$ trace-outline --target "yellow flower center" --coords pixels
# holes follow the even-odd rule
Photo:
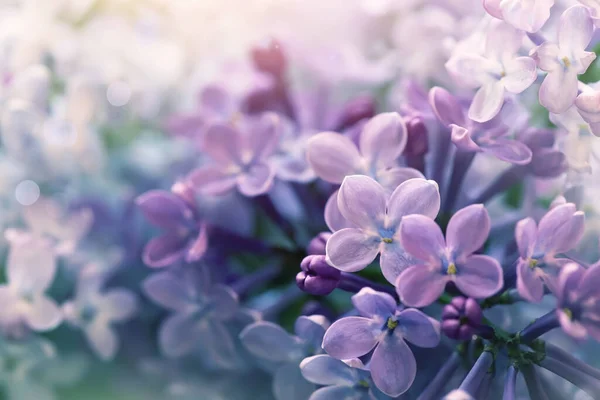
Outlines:
[[[450,263],[448,266],[447,270],[447,274],[450,275],[456,275],[457,271],[456,265],[454,263]]]
[[[369,387],[369,383],[365,380],[361,380],[357,382],[357,385],[361,387],[367,388]]]
[[[563,308],[563,312],[566,314],[569,319],[573,319],[573,315],[572,311],[568,308]]]
[[[538,264],[538,260],[534,259],[530,259],[528,264],[531,269],[534,269]]]
[[[398,323],[397,321],[392,319],[393,318],[388,318],[387,323],[387,329],[391,330],[395,329],[398,325]]]
[[[571,65],[571,63],[568,57],[567,58],[566,56],[561,59],[565,66],[565,67],[569,68]]]
[[[381,240],[385,243],[390,244],[393,242],[393,239],[389,238],[384,238]]]

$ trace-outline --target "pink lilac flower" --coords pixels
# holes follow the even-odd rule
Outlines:
[[[549,18],[551,9],[556,1],[554,0],[483,0],[484,7],[489,14],[496,18],[501,19],[518,29],[531,33],[535,33],[541,29]]]
[[[198,210],[184,198],[172,192],[159,190],[153,190],[143,194],[136,199],[136,203],[146,218],[154,225],[164,230],[163,234],[150,240],[144,248],[142,257],[145,264],[155,268],[169,266],[179,261],[184,260],[189,263],[200,259],[205,252],[208,244],[206,225],[199,219]]]
[[[459,150],[467,152],[483,152],[491,154],[501,160],[519,165],[524,165],[530,163],[532,155],[531,151],[526,145],[519,141],[508,138],[509,127],[500,120],[499,116],[484,124],[477,123],[467,118],[465,108],[457,98],[446,90],[435,86],[430,91],[429,96],[431,105],[440,122],[451,129],[451,139]]]
[[[369,365],[373,381],[379,390],[392,397],[398,396],[408,390],[414,381],[417,370],[416,360],[406,341],[420,347],[436,347],[440,340],[440,327],[438,322],[416,309],[400,309],[391,295],[365,288],[351,298],[360,315],[341,318],[332,324],[323,337],[323,349],[332,357],[343,360],[362,356],[374,350]]]
[[[566,333],[577,339],[584,339],[589,336],[600,341],[600,294],[598,290],[600,283],[600,265],[595,265],[587,269],[575,263],[568,263],[561,268],[554,290],[555,295],[557,299],[556,314],[561,326]]]
[[[545,42],[530,52],[540,69],[548,73],[540,87],[539,94],[540,104],[547,108],[550,112],[559,114],[568,110],[574,104],[578,91],[578,75],[584,73],[596,56],[594,52],[589,52],[585,50],[592,38],[594,31],[594,26],[588,9],[584,6],[576,5],[566,10],[561,16],[558,28],[557,43]]]
[[[470,87],[479,88],[473,99],[468,112],[468,117],[477,122],[485,122],[490,120],[499,113],[504,102],[505,92],[516,93],[521,93],[535,81],[537,74],[535,61],[530,57],[519,57],[518,52],[522,45],[524,33],[505,23],[497,22],[492,25],[490,30],[487,34],[484,54],[459,52],[451,57],[446,66],[450,74],[463,84]]]
[[[400,226],[399,234],[401,243],[407,253],[415,259],[398,277],[396,285],[401,301],[409,306],[423,307],[433,303],[442,295],[448,282],[454,282],[460,291],[469,297],[482,298],[494,295],[503,285],[503,273],[500,264],[492,257],[473,253],[482,247],[490,233],[490,219],[486,209],[481,205],[473,205],[464,208],[455,213],[448,223],[445,240],[440,227],[431,219],[418,215],[405,216]]]
[[[368,176],[360,175],[353,175],[345,178],[341,186],[337,197],[339,210],[343,216],[356,227],[337,230],[326,243],[326,252],[328,263],[343,271],[352,272],[362,270],[374,260],[381,253],[381,271],[388,281],[393,282],[407,262],[407,255],[400,244],[398,228],[404,215],[421,214],[428,218],[435,218],[440,208],[440,195],[436,182],[419,178],[409,179],[401,184],[388,196],[383,186]]]
[[[548,270],[549,265],[560,266],[566,260],[555,257],[560,253],[568,251],[575,247],[583,235],[585,218],[583,212],[577,210],[574,204],[566,203],[554,207],[543,216],[537,225],[532,218],[526,218],[518,222],[515,229],[515,235],[520,257],[517,263],[517,288],[520,296],[532,302],[540,302],[544,293],[544,283],[552,289],[553,272]]]
[[[190,183],[201,193],[205,195],[221,195],[237,188],[241,194],[251,197],[260,195],[268,192],[273,183],[275,172],[269,161],[269,157],[275,152],[280,136],[280,121],[276,114],[266,113],[259,117],[253,118],[247,118],[235,125],[221,124],[213,124],[205,131],[205,151],[213,161],[191,172],[188,178]]]

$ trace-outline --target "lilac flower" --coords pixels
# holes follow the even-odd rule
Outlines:
[[[160,190],[153,190],[143,194],[136,199],[136,203],[148,220],[153,224],[165,230],[163,234],[149,241],[145,246],[142,257],[145,264],[151,267],[163,267],[171,265],[183,259],[189,263],[199,260],[204,254],[208,245],[208,241],[206,225],[199,220],[198,210],[184,198],[174,193]]]
[[[477,122],[485,122],[490,120],[498,114],[504,102],[505,91],[512,93],[521,93],[535,81],[537,75],[535,61],[530,57],[518,57],[517,54],[522,44],[524,33],[509,25],[501,22],[493,23],[487,35],[484,54],[468,53],[459,52],[451,57],[445,65],[450,74],[466,85],[475,88],[479,88],[473,99],[468,112],[469,118]]]
[[[280,132],[280,122],[278,117],[271,113],[267,113],[255,119],[247,119],[240,122],[239,126],[234,126],[223,124],[214,124],[207,128],[205,135],[205,151],[214,162],[201,167],[191,172],[188,178],[191,183],[200,193],[210,195],[221,195],[236,187],[243,195],[251,197],[266,193],[272,185],[275,173],[268,160],[275,150],[279,140]]]
[[[93,350],[102,360],[107,361],[113,359],[118,349],[119,343],[118,337],[112,326],[115,323],[123,322],[131,318],[137,310],[137,298],[133,292],[122,288],[114,288],[104,291],[103,289],[107,276],[95,270],[94,266],[90,265],[82,270],[79,276],[74,298],[64,303],[62,309],[65,319],[69,324],[82,330],[89,344]]]
[[[341,271],[333,267],[326,262],[326,257],[322,255],[309,255],[302,260],[301,265],[301,272],[297,273],[296,280],[297,284],[300,289],[308,293],[315,295],[326,295],[330,293],[337,287],[341,277]]]
[[[565,155],[569,169],[578,172],[591,172],[590,159],[592,155],[593,145],[592,139],[594,138],[591,124],[587,123],[582,116],[583,115],[578,108],[574,105],[565,112],[560,114],[549,113],[550,121],[564,130],[565,136],[562,140],[562,149]]]
[[[272,163],[277,177],[282,180],[294,182],[307,183],[315,179],[316,177],[314,172],[307,161],[306,154],[309,140],[313,137],[316,132],[312,130],[306,130],[301,128],[295,127],[291,121],[284,120],[282,124],[283,126],[281,137],[277,148],[272,157]]]
[[[530,149],[520,141],[509,139],[507,135],[509,128],[501,122],[498,116],[485,124],[479,124],[467,118],[464,107],[457,98],[444,89],[435,87],[430,90],[429,97],[431,105],[440,122],[450,128],[452,141],[460,151],[475,152],[483,152],[488,153],[504,161],[520,165],[528,164],[531,160],[532,154]]]
[[[246,327],[240,334],[240,339],[247,350],[253,355],[259,359],[277,364],[273,384],[273,392],[277,400],[295,399],[300,400],[307,399],[314,390],[314,385],[303,378],[299,365],[301,360],[309,356],[322,353],[321,344],[324,335],[329,323],[326,318],[320,315],[302,316],[297,319],[295,325],[295,336],[290,334],[278,325],[268,322],[260,321]]]
[[[575,263],[568,263],[561,268],[554,291],[557,300],[556,313],[561,326],[566,333],[577,339],[585,339],[588,335],[596,340],[600,340],[600,294],[598,290],[600,282],[600,265],[595,265],[586,269]]]
[[[331,357],[327,355],[317,355],[303,359],[300,368],[305,379],[315,384],[322,386],[312,394],[309,400],[333,400],[346,399],[369,400],[376,399],[381,400],[390,398],[378,390],[375,386],[371,378],[369,371],[359,359],[353,359],[342,361]]]
[[[490,219],[486,209],[480,204],[466,207],[458,211],[449,221],[445,240],[440,228],[433,220],[417,215],[407,216],[402,221],[399,234],[401,242],[406,252],[417,260],[407,265],[396,281],[397,290],[402,302],[413,307],[424,307],[434,302],[443,293],[448,282],[453,282],[465,295],[476,298],[485,298],[497,292],[503,285],[502,268],[494,258],[484,255],[474,255],[473,253],[483,246],[490,232]]]
[[[551,112],[559,114],[568,110],[573,104],[576,98],[578,90],[578,75],[584,73],[596,57],[595,53],[585,51],[592,37],[594,30],[593,22],[588,9],[583,6],[577,5],[569,8],[562,14],[558,28],[557,43],[546,42],[532,50],[531,54],[535,58],[539,68],[548,73],[540,87],[539,94],[539,102]]]
[[[442,313],[442,320],[441,329],[444,334],[452,339],[463,340],[468,340],[476,333],[483,316],[481,308],[474,299],[457,296],[452,299],[451,303],[445,306]]]
[[[586,123],[589,124],[590,130],[596,137],[600,136],[600,91],[596,90],[587,90],[589,91],[584,91],[578,95],[575,101],[575,105],[579,113]]]
[[[224,323],[234,317],[238,309],[237,295],[226,286],[210,284],[205,273],[196,269],[188,268],[179,273],[163,272],[152,275],[145,280],[142,285],[145,293],[152,301],[172,311],[171,315],[162,323],[158,333],[160,350],[168,357],[178,357],[190,353],[196,345],[202,345],[208,347],[224,342],[231,343],[232,339]]]
[[[56,259],[50,246],[47,242],[39,240],[30,240],[14,244],[10,248],[6,266],[7,283],[0,285],[0,299],[3,306],[0,312],[0,324],[5,332],[20,331],[22,325],[34,331],[46,331],[56,328],[62,321],[60,310],[54,300],[45,294],[54,279],[56,272]]]
[[[306,248],[307,255],[322,255],[326,254],[326,250],[325,250],[327,242],[331,236],[331,232],[321,232],[310,241]]]
[[[421,214],[431,219],[437,215],[440,205],[440,197],[437,184],[433,181],[416,178],[408,180],[398,186],[388,198],[382,186],[370,177],[359,175],[345,177],[339,191],[338,206],[341,214],[357,227],[338,230],[327,240],[326,251],[328,263],[343,271],[354,272],[363,269],[381,253],[381,271],[388,281],[394,282],[406,262],[407,255],[400,245],[398,230],[402,217],[412,214]]]
[[[537,177],[555,177],[565,172],[567,166],[565,154],[554,147],[555,141],[555,134],[552,130],[531,128],[524,131],[519,137],[525,145],[529,147],[532,152],[532,157],[531,161],[525,168],[533,175]]]
[[[419,347],[436,347],[440,340],[440,324],[417,309],[399,309],[391,295],[375,291],[369,288],[364,288],[352,297],[352,301],[360,316],[344,317],[333,323],[323,337],[323,349],[331,356],[338,359],[349,359],[362,356],[374,349],[369,366],[373,381],[378,389],[390,396],[395,397],[407,391],[413,383],[417,371],[416,360],[405,340]]]
[[[583,212],[577,210],[574,204],[569,203],[555,206],[542,217],[538,226],[532,218],[526,218],[518,222],[515,229],[515,238],[518,246],[520,257],[517,263],[517,288],[520,296],[532,302],[540,302],[544,293],[544,284],[552,286],[552,271],[548,271],[547,267],[553,265],[559,265],[565,261],[556,257],[557,254],[565,252],[574,248],[583,235],[585,218]]]
[[[489,14],[510,24],[516,28],[530,33],[534,33],[540,30],[544,25],[550,16],[550,9],[553,7],[555,0],[531,0],[527,1],[513,0],[483,0],[484,7]]]
[[[578,0],[580,3],[587,7],[588,7],[591,17],[594,22],[596,27],[600,27],[600,3],[596,0]]]

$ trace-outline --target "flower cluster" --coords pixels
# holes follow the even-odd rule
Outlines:
[[[0,284],[0,397],[10,400],[138,397],[164,399],[386,400],[555,399],[600,399],[600,268],[598,188],[600,117],[599,5],[593,0],[384,0],[271,2],[145,0],[137,2],[60,0],[47,5],[26,1],[0,9],[0,140],[2,256]]]

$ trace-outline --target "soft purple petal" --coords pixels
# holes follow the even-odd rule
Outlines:
[[[585,270],[585,274],[580,283],[579,288],[578,286],[579,297],[584,299],[592,296],[597,293],[598,287],[600,287],[600,264],[596,264],[589,267]]]
[[[433,265],[440,265],[440,260],[444,253],[446,245],[444,239],[443,234],[439,226],[431,219],[422,215],[408,215],[402,219],[399,232],[400,239],[403,249],[414,257]]]
[[[328,262],[338,269],[348,272],[353,272],[361,270],[371,263],[376,257],[379,251],[380,238],[366,233],[360,229],[350,228],[345,228],[334,233],[327,242],[326,247],[326,253]]]
[[[476,93],[473,99],[468,112],[468,117],[477,122],[485,122],[490,120],[498,114],[504,102],[504,96],[505,90],[504,85],[500,80],[483,85]]]
[[[565,252],[565,243],[571,244],[573,239],[572,237],[573,233],[571,225],[574,221],[579,223],[579,218],[573,219],[573,217],[576,212],[576,207],[572,202],[555,207],[546,213],[539,222],[538,229],[537,240],[534,253],[547,254],[551,255],[557,253],[559,248]]]
[[[587,330],[585,326],[578,321],[576,321],[570,318],[565,311],[561,309],[557,309],[556,312],[561,326],[564,331],[570,336],[576,339],[581,340],[587,338]]]
[[[402,153],[407,141],[407,132],[405,124],[399,113],[391,112],[376,115],[365,125],[361,134],[359,146],[361,153],[368,161],[372,165],[391,166]]]
[[[474,88],[476,88],[493,82],[497,80],[489,72],[491,61],[482,55],[476,53],[460,52],[453,55],[445,64],[446,69],[451,76],[463,86]]]
[[[174,234],[167,233],[152,239],[147,243],[143,251],[142,258],[145,264],[150,267],[158,268],[168,266],[182,259],[185,253],[188,241],[187,237],[180,237]]]
[[[233,100],[225,88],[219,85],[212,84],[205,87],[200,93],[198,97],[198,101],[200,106],[217,113],[226,118],[233,107],[232,104]]]
[[[396,288],[401,301],[408,306],[415,307],[424,307],[429,305],[436,301],[443,293],[448,280],[447,276],[443,275],[439,269],[434,270],[424,265],[417,265],[408,268],[401,273],[398,278],[396,284]]]
[[[561,16],[558,28],[558,43],[561,49],[568,54],[579,55],[587,47],[591,40],[594,32],[594,25],[588,9],[580,4],[567,9]]]
[[[265,322],[261,321],[247,326],[240,334],[240,339],[245,348],[253,355],[263,359],[277,362],[292,361],[302,354],[302,345],[300,341],[291,335],[278,325],[270,322]]]
[[[200,260],[205,253],[208,247],[208,233],[206,224],[201,224],[198,235],[195,240],[193,240],[190,242],[185,255],[185,261],[188,263],[192,263]]]
[[[273,391],[276,400],[305,400],[316,390],[315,385],[309,382],[303,377],[298,362],[284,364],[278,368],[273,378]]]
[[[240,164],[242,159],[241,148],[242,139],[240,133],[235,129],[227,125],[220,123],[216,123],[207,127],[204,136],[204,150],[214,161],[220,165],[227,166],[233,164]]]
[[[339,210],[337,202],[338,202],[338,191],[334,191],[329,198],[326,203],[324,213],[324,218],[327,225],[329,229],[333,232],[346,228],[352,228],[356,227],[356,225],[345,219]]]
[[[337,385],[335,386],[328,386],[317,389],[310,397],[308,400],[338,400],[355,399],[362,400],[362,398],[358,397],[358,390],[350,386],[344,385]],[[370,399],[366,393],[364,399]]]
[[[318,355],[306,358],[300,363],[300,368],[305,379],[313,383],[320,385],[344,385],[351,386],[356,383],[357,376],[354,372],[351,367],[346,364],[342,361],[327,355]]]
[[[554,0],[536,0],[532,2],[524,2],[520,0],[504,0],[501,7],[504,20],[519,29],[529,32],[537,32],[543,26],[550,16],[550,10],[554,3]]]
[[[565,304],[563,303],[569,300],[569,294],[580,290],[578,290],[586,271],[584,268],[575,263],[568,263],[560,268],[560,271],[553,292],[557,299],[558,308]]]
[[[102,299],[99,304],[99,307],[105,317],[112,321],[123,321],[131,318],[136,311],[138,306],[137,296],[129,290],[121,288],[114,288],[105,292]]]
[[[398,228],[402,218],[407,215],[418,214],[434,219],[437,215],[440,208],[440,198],[439,187],[435,181],[417,178],[411,179],[404,182],[396,188],[389,198],[386,225],[387,228]]]
[[[142,286],[144,293],[154,302],[166,308],[173,310],[182,310],[193,304],[193,294],[187,288],[182,280],[176,278],[176,276],[169,272],[162,272],[151,275],[143,281]]]
[[[537,77],[537,67],[535,61],[530,57],[519,57],[510,61],[505,65],[506,71],[506,76],[502,78],[502,82],[506,90],[512,93],[520,93],[522,92],[533,84]]]
[[[9,285],[21,293],[42,293],[49,287],[54,279],[57,270],[56,261],[56,257],[50,245],[44,241],[40,239],[31,238],[22,243],[17,243],[13,242],[10,247],[6,264],[6,272]]]
[[[370,177],[363,175],[351,175],[344,179],[338,193],[338,207],[342,215],[349,221],[364,229],[376,230],[382,223],[385,217],[387,196],[382,186]]]
[[[381,317],[386,318],[394,314],[397,306],[395,299],[389,293],[378,292],[373,289],[368,287],[364,287],[356,294],[352,296],[352,303],[362,316],[370,318]]]
[[[524,259],[528,258],[532,255],[533,247],[537,238],[537,226],[535,222],[532,218],[528,217],[519,221],[516,225],[515,230],[515,238],[519,251],[520,256]]]
[[[33,297],[29,303],[24,315],[28,325],[35,331],[45,331],[54,329],[59,325],[62,319],[62,315],[60,309],[54,300],[44,295]]]
[[[249,170],[242,174],[238,175],[237,179],[237,183],[240,193],[246,196],[251,197],[257,196],[268,192],[272,185],[275,175],[275,173],[272,167],[266,164],[255,164],[250,167]]]
[[[413,168],[401,167],[393,167],[383,170],[377,171],[377,181],[387,190],[392,191],[396,189],[400,184],[410,179],[417,178],[426,179],[421,172]]]
[[[503,276],[503,271],[498,261],[489,256],[483,255],[471,255],[463,262],[457,266],[457,271],[455,282],[458,289],[469,297],[478,298],[484,298],[489,297],[497,293],[502,287],[504,283]]]
[[[530,53],[536,62],[538,66],[541,70],[550,72],[562,67],[559,61],[559,56],[560,50],[556,44],[549,42],[544,42],[539,46],[533,49]]]
[[[316,135],[308,140],[307,155],[307,160],[317,175],[322,179],[332,183],[341,183],[345,176],[355,173],[359,170],[362,159],[360,154],[354,143],[347,137],[337,133],[331,132],[324,132]]]
[[[563,113],[571,107],[576,99],[578,87],[578,78],[575,71],[561,68],[557,68],[548,73],[540,87],[539,94],[539,102],[552,113],[559,114]]]
[[[492,16],[498,19],[503,19],[502,11],[500,7],[500,2],[501,4],[502,0],[483,0],[483,5],[486,11]]]
[[[429,348],[436,347],[440,341],[440,325],[438,321],[415,309],[405,309],[397,316],[398,325],[397,329],[400,330],[403,338],[413,344],[420,347]]]
[[[477,152],[481,151],[479,144],[475,142],[471,136],[471,131],[461,126],[455,125],[450,125],[451,131],[451,140],[456,146],[459,151],[473,152]]]
[[[212,306],[211,312],[214,319],[219,320],[227,320],[233,317],[239,309],[238,296],[235,291],[229,287],[224,285],[214,285],[209,290],[207,294]]]
[[[187,178],[192,186],[202,194],[211,195],[222,195],[232,190],[236,184],[236,175],[223,171],[219,166],[207,165],[192,171]]]
[[[467,256],[481,248],[487,239],[490,231],[491,223],[488,212],[482,204],[476,204],[464,208],[456,212],[449,221],[446,231],[446,240],[447,246],[456,258]]]
[[[539,278],[534,269],[530,268],[527,262],[519,261],[517,265],[517,289],[520,296],[531,302],[539,302],[542,300],[544,293],[544,286],[542,280]]]
[[[373,349],[377,343],[378,336],[381,332],[381,326],[376,322],[370,319],[362,317],[344,317],[334,322],[325,334],[322,347],[327,353],[333,357],[341,360],[363,356]]]
[[[385,243],[380,250],[380,265],[382,273],[389,283],[394,285],[400,273],[410,266],[416,265],[422,262],[412,256],[403,249],[398,240],[396,240],[391,243]]]
[[[326,330],[330,325],[328,319],[322,315],[313,315],[309,316],[299,316],[294,325],[294,330],[297,336],[310,343],[314,344],[318,347],[320,347]]]
[[[118,338],[116,334],[108,324],[100,320],[96,320],[95,322],[85,327],[84,330],[88,343],[93,350],[102,360],[107,361],[113,359],[116,354],[118,347]]]
[[[159,345],[163,354],[168,357],[179,357],[190,352],[199,341],[201,339],[198,334],[198,323],[191,313],[178,313],[170,316],[161,323],[158,334]]]
[[[267,112],[260,117],[252,126],[249,140],[254,162],[261,160],[263,160],[274,152],[278,144],[281,131],[281,121],[277,114],[271,112]]]
[[[532,160],[530,164],[531,172],[535,176],[543,178],[553,178],[563,174],[566,170],[568,165],[567,164],[566,157],[564,153],[558,150],[551,148],[542,148],[533,153]]]
[[[167,229],[175,229],[183,225],[188,221],[193,220],[193,213],[181,198],[170,192],[159,190],[152,190],[141,195],[136,199],[136,203],[148,221],[157,226]]]
[[[578,211],[573,214],[570,222],[569,231],[565,236],[564,241],[558,243],[557,247],[555,249],[556,252],[559,253],[565,252],[575,248],[583,236],[585,228],[585,215],[582,211]]]
[[[408,390],[415,379],[417,370],[416,365],[416,361],[412,352],[400,335],[393,334],[386,336],[378,345],[374,352],[370,362],[370,367],[372,378],[378,389],[389,396],[394,397],[398,396]]]
[[[521,30],[517,29],[509,24],[493,20],[490,23],[486,36],[485,47],[485,55],[490,60],[504,62],[518,52],[522,45],[524,34]],[[505,9],[505,4],[513,0],[505,0],[502,4],[503,12]]]
[[[463,110],[457,98],[452,95],[445,89],[438,87],[433,87],[429,93],[429,102],[437,118],[445,125],[455,124],[461,126],[465,125],[465,118]]]
[[[532,151],[524,144],[516,140],[506,139],[496,139],[495,141],[488,143],[480,143],[480,147],[486,152],[492,154],[499,159],[508,162],[519,165],[524,165],[529,163],[532,158]]]

